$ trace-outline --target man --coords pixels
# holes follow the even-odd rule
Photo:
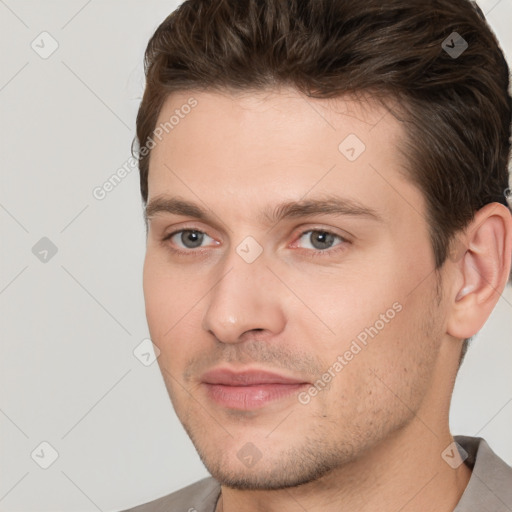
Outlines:
[[[326,511],[437,512],[501,511],[512,510],[511,471],[482,438],[451,435],[448,420],[453,383],[468,343],[489,317],[509,278],[512,250],[512,217],[507,201],[511,99],[508,93],[508,68],[501,51],[481,12],[466,0],[188,0],[159,26],[146,51],[146,88],[137,119],[138,156],[148,232],[144,276],[146,312],[152,340],[161,352],[158,361],[175,410],[212,477],[132,511]]]

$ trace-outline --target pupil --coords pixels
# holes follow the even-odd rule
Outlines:
[[[324,249],[329,246],[332,242],[334,237],[334,235],[330,233],[324,232],[319,231],[315,237],[314,234],[315,232],[312,233],[312,244],[315,248],[320,249]],[[317,239],[321,241],[320,242],[319,245],[316,241]]]
[[[202,241],[202,233],[196,232],[198,231],[194,231],[188,230],[190,231],[184,231],[181,236],[181,239],[184,245],[189,248],[192,248],[200,246]],[[188,243],[191,242],[191,244]]]

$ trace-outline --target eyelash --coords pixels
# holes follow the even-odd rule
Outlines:
[[[301,249],[305,251],[308,257],[316,258],[317,257],[324,257],[331,256],[345,250],[345,244],[350,243],[350,241],[338,234],[326,229],[309,229],[300,233],[298,240],[300,240],[305,234],[312,233],[324,233],[332,235],[340,240],[341,242],[333,247],[324,250],[314,249]],[[165,243],[168,241],[175,235],[184,232],[195,232],[209,236],[204,232],[198,229],[191,227],[187,227],[172,232],[164,236],[161,240],[168,248],[170,244]],[[204,253],[204,248],[192,249],[184,250],[171,247],[171,250],[175,253],[189,256],[194,253],[199,253],[200,254]]]

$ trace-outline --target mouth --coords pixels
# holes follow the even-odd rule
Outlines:
[[[220,406],[231,409],[245,410],[260,409],[272,402],[288,398],[301,389],[311,384],[302,380],[264,371],[252,370],[237,372],[227,369],[215,369],[202,374],[201,383],[205,388],[208,398]]]

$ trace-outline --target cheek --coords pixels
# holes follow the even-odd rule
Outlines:
[[[376,340],[389,331],[394,324],[400,321],[401,305],[396,299],[396,294],[389,293],[389,287],[383,286],[376,290],[373,283],[369,283],[367,278],[358,280],[331,278],[327,280],[310,280],[302,286],[297,288],[303,301],[312,311],[317,318],[313,318],[307,310],[297,311],[295,320],[303,324],[303,328],[308,332],[314,331],[314,336],[309,339],[312,350],[316,344],[323,354],[330,354],[332,359],[350,349],[354,341],[358,341],[361,347],[365,347],[365,343],[370,344],[372,340]],[[352,352],[357,352],[357,346]],[[383,292],[387,287],[388,293]]]
[[[156,343],[161,336],[163,327],[162,322],[166,315],[166,311],[171,310],[169,302],[172,296],[165,291],[168,290],[168,281],[162,271],[162,266],[149,250],[146,253],[143,270],[143,290],[145,302],[146,316],[152,339]]]
[[[410,384],[417,377],[421,380],[421,375],[414,375],[414,368],[418,366],[432,366],[436,349],[436,333],[432,332],[432,323],[437,313],[432,310],[431,290],[422,289],[421,293],[408,295],[409,289],[399,281],[385,278],[378,281],[380,275],[374,275],[374,280],[360,278],[358,287],[352,277],[350,283],[332,281],[324,287],[322,294],[310,295],[311,304],[316,304],[319,315],[333,332],[325,331],[323,335],[312,338],[311,349],[315,345],[326,365],[326,370],[341,357],[343,370],[338,373],[345,375],[338,380],[346,379],[350,381],[366,380],[373,375],[372,370],[378,375],[385,375],[385,383],[389,382],[390,386],[401,388],[405,381]],[[357,394],[358,389],[351,390]]]
[[[204,295],[204,290],[199,288],[200,279],[193,274],[179,270],[168,264],[161,255],[148,251],[144,262],[143,275],[143,288],[147,321],[152,341],[160,348],[159,364],[174,375],[178,375],[177,369],[182,368],[193,350],[197,349],[196,345],[200,342],[197,330],[201,324],[199,299]]]
[[[425,301],[420,309],[409,303],[404,304],[401,311],[373,337],[369,336],[367,346],[362,350],[350,371],[355,379],[362,375],[359,391],[365,402],[375,409],[381,408],[398,411],[407,416],[411,410],[416,410],[427,391],[436,362],[439,336],[433,331],[433,317],[426,318]]]
[[[165,257],[156,251],[147,250],[143,271],[143,287],[146,309],[146,314],[150,328],[161,336],[167,332],[174,325],[179,326],[179,319],[187,315],[201,296],[200,291],[197,287],[198,280],[184,272],[169,264]]]
[[[144,262],[143,281],[143,287],[145,303],[145,310],[147,322],[151,338],[153,342],[160,350],[160,355],[158,359],[159,366],[170,370],[169,363],[173,360],[168,358],[168,348],[169,344],[179,327],[177,311],[178,294],[175,293],[175,284],[168,274],[162,270],[162,266],[148,253]]]

